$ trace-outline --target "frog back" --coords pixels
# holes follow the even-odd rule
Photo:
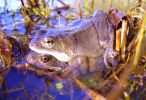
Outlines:
[[[80,23],[77,23],[79,24],[75,26],[74,30],[70,31],[70,34],[63,39],[63,40],[66,45],[66,47],[70,48],[74,55],[79,55],[83,56],[96,57],[101,55],[104,51],[104,47],[101,47],[99,43],[99,37],[97,33],[96,29],[92,20],[89,20],[84,19],[80,20]],[[64,32],[68,33],[68,32],[64,30],[65,31],[61,31],[63,32],[66,33]]]
[[[104,46],[106,48],[109,46],[113,48],[114,39],[115,31],[114,26],[111,21],[109,15],[102,10],[97,10],[93,15],[93,22],[96,29],[97,33],[99,37],[99,41],[100,45]]]
[[[90,16],[86,18],[75,21],[66,27],[67,28],[62,31],[62,33],[69,33],[67,37],[66,35],[64,41],[67,46],[68,47],[72,50],[73,54],[78,55],[88,56],[92,57],[96,57],[102,55],[107,47],[109,47],[113,48],[114,34],[114,29],[113,24],[112,24],[108,15],[108,14],[101,10],[97,10],[94,14],[93,16]],[[72,30],[68,31],[66,29],[71,29],[70,28],[71,26]]]

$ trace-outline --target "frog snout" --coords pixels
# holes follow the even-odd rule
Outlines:
[[[29,44],[29,48],[32,50],[37,47],[39,46],[37,42],[35,41],[31,41]]]

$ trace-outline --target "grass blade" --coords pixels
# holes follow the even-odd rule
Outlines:
[[[146,12],[143,17],[143,21],[142,22],[141,27],[138,34],[139,34],[139,38],[136,48],[135,56],[134,59],[133,66],[136,67],[138,63],[140,56],[140,54],[141,46],[144,35],[146,23]]]

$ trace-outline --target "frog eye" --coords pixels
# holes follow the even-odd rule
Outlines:
[[[45,63],[49,62],[52,58],[52,57],[48,55],[44,55],[40,57],[41,62]]]
[[[54,41],[52,37],[47,37],[43,39],[43,44],[46,46],[52,46],[54,43]]]
[[[36,57],[31,57],[31,61],[32,59],[34,62],[35,58]]]

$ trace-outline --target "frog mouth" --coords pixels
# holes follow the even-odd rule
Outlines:
[[[67,62],[72,58],[68,55],[68,54],[64,52],[60,52],[55,50],[49,50],[36,47],[33,45],[33,47],[30,43],[29,47],[30,49],[38,53],[49,54],[53,56],[60,61]]]
[[[48,52],[48,53],[58,59],[59,61],[68,62],[71,58],[69,55],[63,52],[53,51],[52,51]]]

